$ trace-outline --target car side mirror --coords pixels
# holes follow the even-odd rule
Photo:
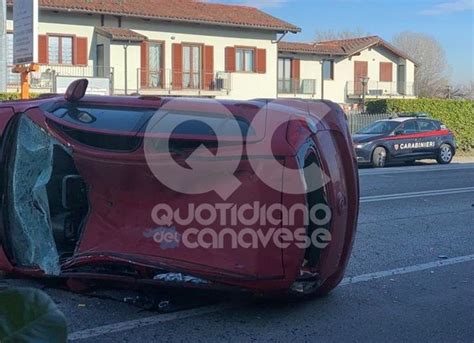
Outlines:
[[[83,98],[87,90],[88,85],[89,81],[86,79],[80,79],[72,82],[68,87],[65,94],[65,100],[69,102],[73,102],[78,101]]]

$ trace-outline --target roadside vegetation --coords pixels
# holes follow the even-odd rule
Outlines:
[[[21,100],[20,99],[20,94],[18,93],[0,93],[0,101]],[[30,94],[30,98],[37,98],[39,95],[40,94],[32,93]]]

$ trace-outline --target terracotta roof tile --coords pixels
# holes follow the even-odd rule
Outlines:
[[[112,27],[96,27],[95,30],[99,33],[113,40],[118,41],[131,41],[140,42],[147,39],[147,37],[129,29]]]
[[[416,63],[413,59],[408,56],[378,36],[369,36],[363,37],[349,39],[337,40],[323,41],[315,43],[303,43],[283,42],[279,42],[278,47],[279,51],[284,52],[306,53],[328,55],[337,55],[350,56],[355,54],[358,52],[373,46],[382,46],[397,55],[410,60]]]
[[[240,27],[247,27],[270,30],[279,31],[299,32],[301,29],[291,24],[274,17],[256,8],[245,6],[210,3],[193,0],[39,0],[40,8],[56,10],[64,10],[80,12],[130,16],[153,19],[229,26]],[[7,0],[7,4],[12,5],[14,0]]]

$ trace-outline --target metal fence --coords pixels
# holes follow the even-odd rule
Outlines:
[[[314,96],[316,92],[316,79],[278,79],[278,94],[309,94]]]
[[[111,88],[113,91],[113,67],[91,66],[80,66],[58,65],[40,65],[39,70],[30,74],[30,86],[33,92],[39,91],[40,92],[54,92],[54,84],[56,76],[86,77],[90,78],[95,77],[101,77],[110,79]],[[8,87],[13,88],[20,88],[20,78],[19,74],[13,73],[11,71],[11,66],[7,72],[8,78]]]
[[[350,129],[351,135],[357,132],[361,129],[378,120],[388,119],[397,117],[397,115],[392,113],[368,113],[348,112],[347,114],[348,120],[348,124]]]
[[[154,90],[181,91],[191,90],[214,91],[230,91],[232,87],[231,82],[231,77],[230,73],[220,71],[214,72],[192,71],[194,72],[179,71],[168,69],[151,70],[138,68],[137,71],[137,91],[139,94],[141,90],[153,91]]]

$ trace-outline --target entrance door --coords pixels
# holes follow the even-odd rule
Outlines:
[[[163,59],[162,52],[162,43],[154,42],[150,42],[149,47],[149,79],[148,77],[149,83],[149,87],[163,88],[163,74],[162,63]]]
[[[183,88],[199,89],[201,81],[201,47],[198,45],[183,45]]]
[[[283,94],[286,93],[291,93],[293,92],[291,71],[292,61],[290,58],[279,58],[278,63],[278,92]]]
[[[364,61],[355,61],[354,64],[354,90],[355,95],[361,95],[363,90],[361,79],[368,76],[368,62]]]
[[[405,71],[405,65],[398,65],[397,70],[397,90],[399,94],[404,95],[406,94]]]

